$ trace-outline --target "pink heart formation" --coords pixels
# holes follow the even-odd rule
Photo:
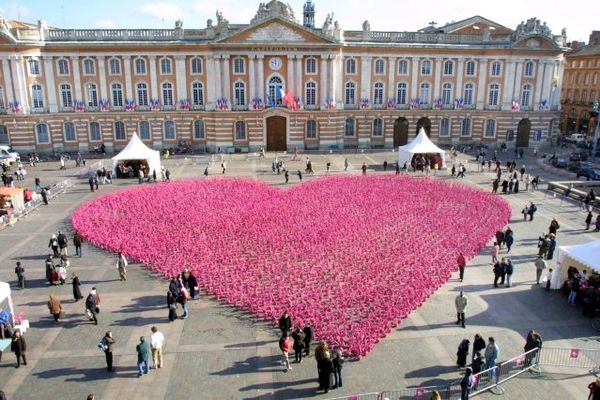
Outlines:
[[[73,215],[72,225],[91,243],[114,252],[122,252],[131,259],[144,264],[167,277],[180,273],[185,268],[192,269],[206,293],[267,320],[276,322],[286,309],[291,314],[295,327],[311,321],[319,338],[360,358],[450,278],[460,251],[469,259],[479,252],[494,233],[508,222],[511,214],[508,204],[500,198],[460,184],[448,184],[435,179],[388,176],[349,176],[317,179],[287,190],[279,190],[260,182],[240,179],[210,179],[150,185],[113,193],[82,205]]]

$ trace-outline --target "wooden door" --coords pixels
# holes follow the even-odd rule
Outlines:
[[[517,138],[516,147],[528,147],[529,143],[531,124],[529,119],[522,119],[518,125]]]
[[[395,120],[394,126],[394,148],[408,144],[408,120],[402,117]]]
[[[286,134],[287,122],[285,117],[277,116],[268,117],[266,123],[267,147],[267,151],[287,151],[287,140]]]

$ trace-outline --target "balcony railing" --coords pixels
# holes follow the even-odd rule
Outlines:
[[[204,111],[205,109],[205,105],[202,105],[199,104],[195,105],[190,105],[190,110],[197,111]]]
[[[176,40],[175,30],[171,29],[55,29],[46,31],[45,40],[50,41],[118,41],[147,40],[157,41],[164,40]]]

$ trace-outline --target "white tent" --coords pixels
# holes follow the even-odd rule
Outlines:
[[[0,307],[9,313],[11,318],[14,323],[14,312],[12,300],[11,296],[11,292],[9,283],[4,282],[0,282]]]
[[[568,277],[567,271],[570,266],[577,268],[580,272],[585,269],[600,273],[600,240],[578,245],[566,246],[558,246],[556,266],[553,272],[551,282],[551,288],[556,289],[560,289],[563,283]]]
[[[405,162],[410,167],[414,154],[439,154],[442,160],[442,164],[441,168],[445,168],[445,151],[436,146],[429,138],[423,128],[421,128],[416,138],[411,142],[398,148],[398,158],[399,166],[403,166]]]
[[[127,146],[118,154],[112,158],[113,162],[113,171],[116,175],[116,168],[119,162],[119,161],[132,160],[146,160],[149,167],[149,171],[145,171],[151,175],[154,170],[160,177],[161,168],[160,155],[159,151],[153,150],[148,147],[139,139],[138,135],[134,132]]]

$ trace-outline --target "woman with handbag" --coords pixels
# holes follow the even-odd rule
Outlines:
[[[54,319],[54,322],[57,323],[61,317],[62,311],[62,306],[58,298],[53,294],[49,295],[49,300],[47,304],[48,308]],[[64,314],[62,317],[64,318]]]

